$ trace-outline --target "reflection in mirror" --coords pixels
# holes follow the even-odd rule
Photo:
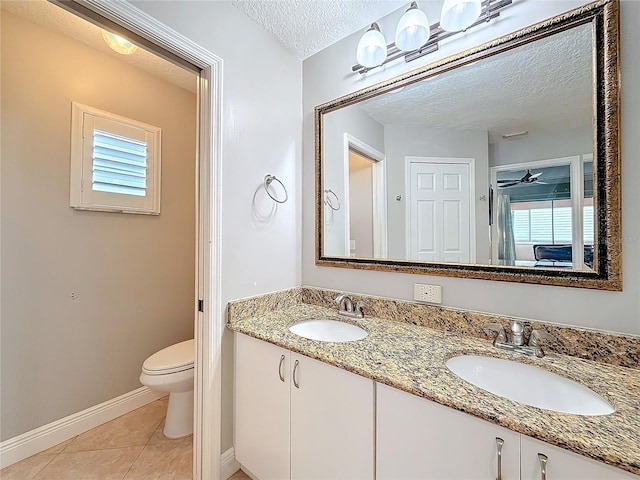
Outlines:
[[[594,222],[592,168],[591,153],[581,156],[545,160],[500,167],[492,167],[492,184],[496,188],[497,202],[496,221],[493,225],[492,238],[496,238],[494,256],[501,265],[512,265],[582,269],[593,269]]]
[[[332,192],[344,208],[334,209],[319,193],[317,207],[318,228],[317,263],[329,265],[571,285],[613,289],[620,289],[618,117],[618,0],[601,0],[463,53],[316,107],[318,192]]]
[[[572,253],[593,242],[593,202],[589,204],[591,215],[589,223],[580,220],[582,187],[572,193],[569,187],[582,177],[580,157],[592,154],[592,108],[593,88],[592,25],[586,24],[572,28],[393,91],[325,114],[323,121],[324,132],[323,171],[324,184],[344,196],[347,208],[343,212],[325,211],[332,219],[325,226],[324,255],[438,262],[529,266],[533,267],[590,268],[584,260],[572,262]],[[381,214],[373,209],[374,202],[389,213],[386,233],[388,252],[374,251],[374,221]],[[549,169],[568,155],[576,159],[570,175],[553,181],[543,181],[541,168]],[[386,164],[387,182],[379,193],[373,190],[373,167],[377,161]],[[523,231],[524,212],[532,212],[534,236]],[[508,222],[490,224],[490,211],[496,211],[498,219],[504,219],[501,208],[510,208]],[[362,150],[376,150],[378,161],[350,145],[350,139],[356,139]],[[561,258],[549,258],[541,245],[554,246]],[[553,208],[542,207],[540,202],[552,202]],[[490,182],[494,170],[499,183]],[[591,228],[583,237],[583,224]],[[535,252],[545,255],[536,261]],[[554,173],[545,170],[545,179]]]

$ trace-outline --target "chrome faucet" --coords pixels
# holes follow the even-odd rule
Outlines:
[[[354,304],[351,298],[345,294],[341,294],[334,300],[339,304],[338,311],[339,314],[355,318],[364,318],[364,307],[367,307],[366,303],[358,301]]]
[[[544,352],[541,345],[546,342],[551,342],[555,340],[554,336],[543,330],[533,330],[530,335],[527,345],[524,340],[524,326],[522,322],[515,320],[511,322],[509,335],[508,336],[503,327],[500,323],[491,323],[485,326],[487,329],[497,333],[493,343],[496,347],[529,355],[534,355],[538,357],[544,356]]]

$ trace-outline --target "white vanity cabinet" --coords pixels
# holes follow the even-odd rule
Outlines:
[[[377,480],[441,480],[456,479],[517,480],[520,474],[520,434],[452,409],[382,384],[377,384]],[[498,477],[498,443],[502,440],[500,466],[502,475]]]
[[[387,386],[377,384],[377,480],[533,480],[640,480],[639,476],[495,425],[472,416]],[[502,439],[501,464],[501,476],[498,475],[498,463],[497,438]],[[543,475],[539,454],[546,460],[545,471]]]
[[[281,480],[290,478],[290,355],[289,351],[256,339],[235,333],[235,456],[238,461],[261,480]]]
[[[373,480],[374,474],[374,385],[372,381],[340,369],[244,335],[236,333],[235,402],[235,441],[236,459],[260,480]]]
[[[538,440],[522,435],[521,440],[521,480],[640,480],[638,476],[622,470],[573,453]],[[540,454],[545,465],[545,471],[543,475]]]

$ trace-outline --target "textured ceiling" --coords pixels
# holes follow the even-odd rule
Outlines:
[[[101,28],[44,0],[1,0],[0,5],[2,9],[48,29],[67,36],[118,60],[142,69],[154,75],[162,78],[184,89],[195,93],[197,88],[196,78],[195,74],[139,47],[134,54],[128,56],[117,54],[106,45],[101,35]]]
[[[453,128],[480,128],[488,130],[493,137],[525,130],[567,129],[590,125],[592,121],[592,34],[590,25],[584,25],[445,73],[390,94],[381,96],[360,104],[360,108],[383,125],[398,124],[422,124],[430,127]]]
[[[373,22],[401,7],[410,5],[409,0],[230,0],[236,7],[274,36],[300,59],[305,59],[351,34],[367,27]]]
[[[366,28],[372,22],[410,3],[408,0],[230,0],[232,4],[267,31],[273,35],[288,49],[301,60],[306,58],[331,45],[358,30]],[[193,74],[160,58],[149,52],[140,49],[131,56],[121,56],[111,51],[102,40],[99,27],[83,20],[44,0],[0,0],[1,8],[47,28],[66,35],[95,49],[146,70],[188,90],[195,91],[195,84]]]

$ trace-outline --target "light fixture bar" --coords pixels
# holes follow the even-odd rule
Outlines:
[[[384,62],[375,67],[367,67],[357,64],[352,67],[352,71],[362,74],[379,67],[404,56],[406,64],[409,62],[438,50],[438,42],[455,35],[461,32],[448,32],[442,29],[439,22],[430,25],[431,34],[429,41],[423,46],[418,49],[407,53],[397,48],[394,42],[387,45],[387,56]],[[465,31],[492,20],[500,16],[500,11],[513,3],[513,0],[484,0],[482,3],[482,10],[479,19],[468,27]]]

